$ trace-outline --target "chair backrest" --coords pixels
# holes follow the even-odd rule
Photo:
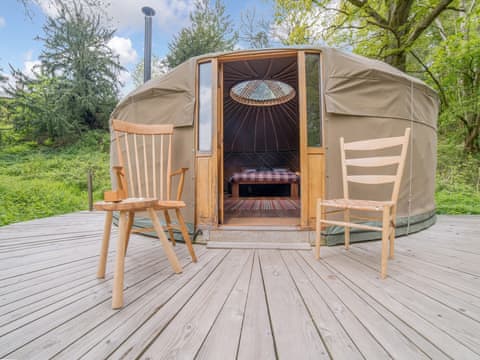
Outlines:
[[[401,179],[403,174],[410,135],[410,128],[406,128],[404,135],[397,137],[381,138],[369,140],[345,143],[343,137],[340,138],[341,155],[343,182],[344,198],[349,199],[349,183],[354,183],[374,185],[393,183],[391,201],[396,203],[398,198]],[[375,168],[387,166],[396,165],[395,174],[391,175],[348,175],[349,167]],[[347,158],[347,154],[356,151],[372,151],[381,150],[395,147],[400,147],[399,155],[393,156],[359,157]]]
[[[119,164],[123,169],[127,187],[127,196],[132,197],[151,197],[162,200],[170,200],[171,188],[171,175],[172,137],[175,128],[171,124],[159,125],[136,124],[115,119],[111,121],[115,137],[116,158]]]

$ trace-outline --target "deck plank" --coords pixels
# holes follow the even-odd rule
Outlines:
[[[430,297],[454,310],[459,312],[466,316],[470,317],[474,320],[480,322],[480,297],[474,296],[434,280],[428,279],[418,273],[409,271],[393,262],[389,270],[389,274],[397,281],[404,285],[421,293],[426,296]],[[369,267],[374,268],[378,260],[375,255],[370,252],[364,251],[359,251],[355,248],[352,248],[352,251],[345,252],[345,255]]]
[[[266,360],[275,359],[275,352],[273,334],[271,327],[266,300],[265,291],[260,268],[258,254],[256,253],[253,265],[244,318],[241,331],[241,335],[238,352],[238,360],[262,359]]]
[[[182,277],[169,278],[164,284],[130,307],[128,311],[116,311],[115,316],[110,318],[93,331],[81,337],[70,347],[63,349],[58,358],[68,359],[71,353],[79,354],[78,358],[93,359],[100,359],[107,358],[121,346],[127,346],[126,342],[135,334],[144,334],[155,331],[157,326],[162,326],[159,323],[155,324],[155,320],[150,320],[156,316],[157,312],[167,306],[173,309],[171,301],[174,296],[179,310],[183,305],[182,301],[187,301],[190,297],[223,259],[226,254],[225,250],[206,253],[201,262],[192,264],[185,269]],[[166,323],[172,318],[164,317],[158,319]]]
[[[378,270],[373,270],[369,277],[361,274],[351,276],[350,284],[365,301],[371,304],[403,334],[418,346],[430,357],[434,359],[438,359],[445,358],[446,354],[449,358],[457,358],[459,354],[465,354],[466,358],[474,359],[476,356],[472,351],[463,345],[443,330],[434,325],[411,309],[405,305],[395,297],[388,294],[378,283]],[[324,259],[326,263],[331,265],[334,273],[340,274],[344,274],[343,270],[345,270],[337,260],[332,257],[329,259]],[[355,268],[359,273],[362,269],[356,265],[351,264],[349,274],[353,274]]]
[[[63,328],[56,330],[66,323],[75,323],[77,318],[84,319],[84,324],[90,326],[99,321],[99,315],[111,313],[111,291],[113,284],[113,279],[109,279],[100,283],[95,291],[89,291],[87,295],[83,294],[72,299],[70,303],[61,307],[53,313],[49,313],[35,320],[31,331],[25,331],[25,325],[12,329],[17,323],[9,323],[6,330],[11,330],[0,338],[0,350],[5,351],[5,355],[21,358],[32,358],[33,355],[38,356],[40,352],[48,352],[41,358],[49,358],[56,349],[55,345],[61,343],[63,336],[68,339],[78,332],[78,326],[70,326],[70,332],[66,332]],[[125,289],[124,294],[125,298],[132,293],[138,298],[158,282],[162,282],[173,275],[168,261],[164,257],[153,269],[148,266],[136,267],[127,273],[125,280]],[[92,309],[96,309],[91,316],[87,316]],[[44,333],[51,333],[51,337],[44,337]],[[24,324],[24,319],[19,320]],[[151,281],[143,281],[147,279]]]
[[[474,320],[468,317],[463,313],[450,308],[431,296],[427,296],[416,290],[402,284],[397,281],[386,281],[382,287],[382,292],[387,295],[395,299],[406,307],[412,310],[434,326],[442,330],[475,353],[480,357],[480,322]],[[341,269],[350,265],[360,267],[356,279],[362,277],[371,283],[378,282],[376,271],[368,268],[360,263],[345,256],[340,257],[328,257],[324,260],[328,263],[334,263],[337,268]],[[464,352],[469,353],[464,348]]]
[[[303,359],[329,359],[329,355],[302,299],[298,292],[279,251],[267,250],[259,250],[259,255],[261,270],[265,285],[266,295],[277,354],[279,358],[292,359],[299,357]]]
[[[160,335],[149,347],[146,352],[142,354],[142,358],[151,359],[155,358],[160,359],[169,359],[174,358],[193,359],[197,353],[208,334],[215,320],[234,287],[244,271],[250,271],[253,251],[238,251],[232,250],[225,260],[223,267],[219,267],[214,273],[202,286],[196,295],[196,301],[191,301],[179,312],[175,318],[179,322],[172,322],[164,329]],[[226,358],[234,357],[235,353],[227,354]],[[187,324],[184,326],[178,326],[178,324]],[[216,273],[220,274],[216,277]]]
[[[427,357],[423,350],[418,347],[401,333],[398,329],[385,319],[376,309],[372,307],[349,286],[348,282],[343,281],[340,276],[338,271],[334,271],[326,265],[328,257],[326,253],[321,261],[314,260],[312,256],[304,256],[307,262],[320,277],[324,279],[326,284],[342,299],[344,303],[355,315],[384,348],[392,358],[426,359]],[[378,278],[379,286],[383,286]],[[330,257],[335,259],[335,256]]]
[[[208,290],[221,279],[229,270],[231,266],[239,267],[238,260],[241,255],[237,251],[234,256],[230,256],[230,251],[224,250],[220,254],[213,266],[208,268],[208,271],[203,272],[190,281],[183,287],[165,304],[160,308],[144,323],[116,349],[111,355],[113,359],[119,359],[125,357],[137,357],[144,353],[153,342],[160,336],[163,331],[177,315],[190,301],[194,302],[198,300],[192,299],[193,295],[197,295],[202,288]],[[177,322],[173,326],[187,327],[187,323]],[[104,343],[109,346],[114,337],[109,337]],[[102,357],[92,353],[88,358],[97,359]],[[198,299],[200,301],[208,301],[208,299]]]
[[[250,282],[254,256],[253,251],[249,260],[243,268],[236,284],[223,306],[208,335],[195,357],[196,359],[213,360],[217,359],[219,360],[236,359],[242,325]]]
[[[299,264],[293,252],[282,252],[282,256],[295,283],[305,303],[326,346],[331,357],[335,359],[364,359],[361,353],[345,330],[337,320],[331,311],[327,303],[323,298],[321,293],[317,292],[315,288],[302,269],[303,261]]]
[[[480,244],[477,240],[480,216],[439,216],[437,224],[427,230],[396,239],[396,258],[388,262],[388,279],[379,280],[380,242],[355,243],[348,252],[341,247],[323,247],[321,261],[316,261],[310,251],[267,249],[211,249],[195,244],[199,262],[192,264],[183,243],[174,247],[185,269],[181,275],[174,275],[157,239],[133,234],[126,261],[125,307],[117,311],[111,310],[111,284],[117,232],[114,226],[110,246],[106,278],[100,281],[95,277],[104,218],[104,213],[82,212],[0,227],[0,356],[17,359],[38,358],[72,359],[164,358],[168,357],[208,359],[349,358],[384,359],[388,358],[479,359],[480,352]]]

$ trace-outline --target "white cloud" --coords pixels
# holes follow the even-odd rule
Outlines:
[[[142,7],[147,5],[153,8],[156,13],[153,18],[153,22],[158,25],[162,30],[170,33],[178,31],[182,27],[189,23],[189,13],[194,7],[194,0],[152,0],[148,1],[142,0],[111,0],[111,4],[108,13],[113,19],[113,23],[118,29],[131,28],[141,29],[144,25],[144,16],[141,11]]]
[[[6,26],[6,22],[5,18],[0,16],[0,28],[1,28]]]
[[[142,7],[147,5],[155,9],[156,14],[153,19],[154,24],[158,24],[161,30],[171,33],[177,32],[182,27],[186,26],[189,22],[189,13],[194,8],[195,0],[151,0],[147,1],[143,0],[110,0],[110,6],[104,10],[112,20],[113,25],[119,30],[128,29],[141,30],[144,25],[144,16],[141,11]],[[38,0],[38,3],[44,13],[48,16],[54,17],[58,16],[58,12],[54,4],[53,0]],[[67,0],[72,2],[75,0]]]
[[[132,46],[132,41],[128,38],[121,37],[115,36],[108,42],[108,46],[112,49],[113,52],[119,56],[120,64],[123,66],[137,62],[138,55],[136,51]]]
[[[130,72],[126,70],[121,70],[123,71],[120,71],[118,78],[119,81],[125,85],[126,84],[131,81],[132,77]]]
[[[42,10],[45,14],[46,15],[50,17],[57,17],[58,15],[58,11],[52,0],[37,0],[38,5],[40,6]]]
[[[24,63],[24,67],[22,72],[29,77],[33,77],[35,74],[39,72],[39,67],[41,64],[42,63],[38,60],[26,60]]]

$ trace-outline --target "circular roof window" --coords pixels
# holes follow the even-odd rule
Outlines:
[[[242,104],[254,106],[268,106],[282,104],[294,98],[296,93],[293,87],[283,82],[275,80],[247,80],[239,83],[233,86],[230,91],[230,95],[232,99]]]

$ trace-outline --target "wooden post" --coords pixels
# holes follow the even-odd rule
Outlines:
[[[87,174],[87,181],[88,201],[89,211],[93,211],[93,177],[92,170],[93,169],[89,168]]]

